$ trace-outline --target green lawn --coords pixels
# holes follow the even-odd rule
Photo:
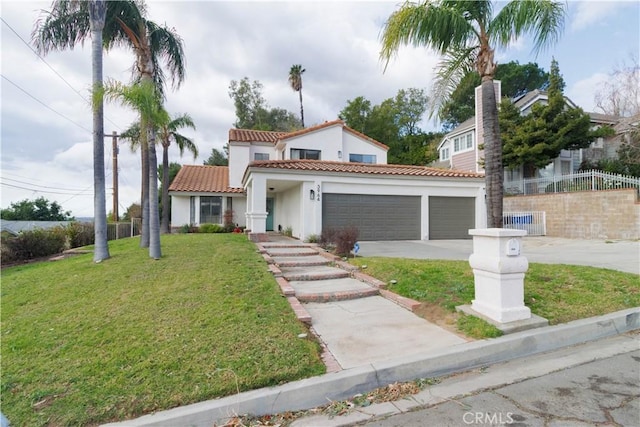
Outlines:
[[[92,254],[80,255],[60,261],[39,263],[3,269],[1,290],[2,410],[15,426],[38,426],[89,425],[135,417],[146,413],[325,373],[316,342],[296,337],[307,330],[297,320],[262,258],[244,235],[222,234],[179,234],[162,236],[163,258],[157,262],[149,259],[147,250],[138,248],[138,238],[110,242],[111,259],[98,264],[92,263]]]
[[[608,313],[627,308],[640,306],[640,281],[638,275],[591,267],[534,263],[529,265],[529,269],[525,276],[525,303],[535,314],[547,318],[551,325]],[[473,273],[467,261],[416,260],[374,257],[370,258],[357,258],[350,261],[357,266],[367,265],[366,273],[387,283],[396,279],[396,284],[390,286],[389,290],[421,302],[436,304],[449,311],[454,311],[457,305],[469,304],[474,297],[474,280]]]

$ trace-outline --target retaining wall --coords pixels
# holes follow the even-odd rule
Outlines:
[[[512,211],[545,211],[547,236],[578,239],[618,239],[631,240],[640,239],[640,207],[636,189],[621,189],[619,190],[593,191],[545,194],[505,197],[503,210],[507,212]]]

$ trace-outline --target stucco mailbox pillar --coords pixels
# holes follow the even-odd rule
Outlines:
[[[473,236],[473,252],[468,261],[474,272],[475,292],[475,298],[472,302],[471,309],[499,323],[507,323],[531,318],[531,310],[524,305],[524,274],[528,268],[528,260],[520,254],[521,238],[526,235],[526,231],[496,228],[476,229],[469,230],[469,234]]]

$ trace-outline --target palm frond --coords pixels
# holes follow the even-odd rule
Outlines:
[[[533,53],[537,53],[552,44],[558,41],[564,29],[564,22],[566,14],[566,8],[564,3],[550,0],[522,1],[512,0],[494,18],[490,27],[489,32],[492,42],[501,47],[506,47],[512,41],[527,33],[532,34],[534,39]]]
[[[53,50],[60,50],[73,49],[76,45],[81,44],[90,36],[90,29],[89,12],[86,2],[57,1],[53,3],[51,11],[42,11],[41,16],[37,19],[31,34],[32,43],[40,54],[46,54]]]
[[[391,57],[396,54],[402,45],[424,46],[432,49],[438,53],[444,54],[451,49],[458,49],[466,45],[476,32],[471,23],[457,10],[453,7],[448,7],[444,4],[426,1],[420,4],[406,3],[398,10],[391,15],[385,24],[381,40],[382,46],[380,57],[387,65]]]
[[[160,61],[167,67],[171,78],[173,88],[177,89],[184,80],[186,67],[184,50],[182,38],[178,35],[175,29],[171,29],[166,26],[160,26],[151,21],[146,21],[146,26],[150,51],[154,65],[160,77],[156,83],[164,82],[164,74],[160,65]]]
[[[439,117],[442,112],[442,108],[460,83],[463,77],[471,72],[475,72],[475,64],[479,46],[471,46],[466,48],[447,52],[438,65],[435,80],[431,90],[429,110],[430,118],[437,112]]]

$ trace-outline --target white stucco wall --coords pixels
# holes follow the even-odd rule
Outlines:
[[[349,154],[357,154],[376,155],[376,163],[381,164],[387,164],[387,152],[380,147],[370,142],[357,137],[349,132],[343,132],[343,154],[342,161],[349,161]]]
[[[298,149],[321,150],[321,160],[326,161],[339,161],[338,152],[343,150],[342,143],[342,128],[340,124],[335,126],[331,127],[284,140],[286,147],[284,150],[285,159],[291,159],[291,149]]]
[[[185,224],[190,224],[190,196],[175,195],[171,195],[171,227],[179,227]]]
[[[236,194],[232,195],[226,194],[221,194],[175,193],[171,193],[171,227],[179,227],[186,224],[200,225],[200,196],[218,196],[222,197],[222,206],[221,223],[224,219],[224,212],[229,208],[228,201],[228,197],[232,198],[231,206],[234,212],[234,222],[240,226],[246,226],[246,197],[241,194]],[[195,197],[195,221],[192,222],[190,216],[191,210],[190,205],[191,197]]]
[[[251,157],[251,146],[249,143],[229,142],[229,187],[242,188],[242,180],[244,172],[250,161]]]

